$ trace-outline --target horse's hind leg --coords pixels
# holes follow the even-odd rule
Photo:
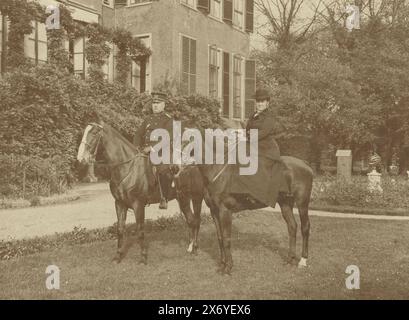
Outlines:
[[[126,206],[121,202],[117,200],[115,201],[115,205],[117,216],[117,232],[118,240],[117,249],[117,253],[113,260],[114,261],[118,263],[120,263],[124,255],[124,247],[126,235],[126,228],[127,206]]]
[[[191,209],[190,202],[190,198],[186,197],[182,195],[178,197],[178,201],[180,209],[185,217],[189,230],[189,239],[190,243],[188,249],[186,250],[190,253],[194,253],[194,247],[195,225],[195,217]]]
[[[298,265],[300,267],[306,267],[307,265],[308,253],[308,247],[310,228],[310,223],[308,213],[308,204],[304,204],[298,207],[301,224],[302,240],[303,238],[302,249],[302,255]]]
[[[297,225],[293,212],[293,205],[292,200],[287,198],[286,200],[279,201],[279,204],[281,209],[282,215],[287,225],[289,236],[289,251],[288,262],[290,263],[294,263],[296,258],[296,243]]]
[[[137,239],[140,245],[141,252],[141,256],[139,262],[139,263],[147,265],[147,250],[145,242],[144,228],[145,216],[145,205],[144,201],[136,200],[133,205],[134,215],[135,213]]]
[[[220,252],[221,259],[221,263],[220,266],[217,271],[219,272],[223,272],[225,267],[225,263],[226,261],[224,248],[223,241],[222,229],[221,226],[220,215],[219,213],[220,211],[218,207],[211,204],[209,204],[209,206],[212,218],[214,222],[216,230]]]
[[[204,196],[201,195],[197,196],[193,196],[192,203],[193,203],[194,219],[194,231],[193,248],[193,252],[196,252],[198,248],[198,236],[200,228],[201,222],[201,213],[203,201],[203,197]]]

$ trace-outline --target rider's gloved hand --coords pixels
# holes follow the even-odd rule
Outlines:
[[[142,151],[144,152],[142,153],[149,154],[152,150],[151,146],[146,146],[148,147],[144,147]]]

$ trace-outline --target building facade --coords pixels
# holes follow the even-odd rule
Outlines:
[[[130,85],[140,92],[151,91],[166,84],[183,94],[202,94],[220,100],[222,116],[239,120],[245,119],[254,110],[255,72],[255,62],[249,59],[250,49],[250,35],[253,31],[254,0],[158,0],[154,1],[138,0],[79,0],[73,1],[35,0],[44,5],[62,2],[72,9],[73,18],[84,23],[97,22],[109,28],[121,27],[131,32],[134,37],[139,37],[153,52],[149,58],[138,63],[132,62],[128,79]],[[25,38],[25,54],[36,63],[43,63],[47,61],[47,37],[44,23],[33,23],[33,32]],[[88,65],[85,55],[86,38],[81,38],[66,42],[66,48],[73,58],[74,73],[81,77],[86,77]],[[115,81],[115,50],[112,46],[112,52],[104,67],[104,72],[108,81]],[[7,38],[7,20],[2,16],[1,27],[0,47],[4,49]]]

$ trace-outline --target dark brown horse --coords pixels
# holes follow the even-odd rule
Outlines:
[[[231,250],[232,213],[252,209],[258,209],[266,207],[259,203],[255,205],[251,202],[244,203],[238,200],[237,195],[231,195],[226,192],[230,176],[235,173],[233,165],[201,165],[199,167],[206,185],[206,191],[205,200],[210,209],[215,224],[221,255],[221,263],[219,271],[228,274],[230,273],[233,265]],[[287,224],[289,235],[289,262],[292,263],[296,260],[296,241],[297,225],[293,212],[294,204],[296,204],[298,209],[301,222],[301,230],[303,242],[301,259],[298,263],[298,267],[307,267],[308,245],[310,226],[308,211],[312,188],[313,176],[312,169],[303,161],[293,157],[281,157],[282,161],[282,169],[293,196],[289,197],[285,194],[279,194],[277,201],[280,206],[283,218]]]
[[[175,174],[174,179],[177,195],[177,199],[181,210],[184,214],[190,231],[190,243],[188,248],[188,252],[193,254],[197,252],[198,246],[198,237],[201,220],[201,210],[205,192],[204,181],[200,171],[196,166],[189,166]],[[191,208],[191,204],[193,208],[193,212]]]
[[[140,263],[147,264],[147,250],[144,237],[145,205],[160,202],[160,192],[154,177],[151,165],[147,155],[139,152],[137,148],[117,131],[99,119],[98,121],[87,126],[78,152],[77,161],[88,163],[96,155],[99,147],[103,147],[103,155],[110,169],[111,176],[110,189],[115,201],[118,224],[118,248],[114,261],[119,262],[123,259],[125,251],[126,219],[128,209],[133,209],[135,215],[137,236],[141,250]],[[181,191],[178,197],[181,210],[185,216],[190,228],[191,240],[189,250],[194,251],[197,246],[197,235],[200,224],[200,213],[203,196],[203,189],[198,190],[190,188],[190,173],[185,172],[178,183]],[[172,189],[169,196],[169,201],[176,198],[176,191]],[[193,200],[194,214],[190,208],[190,199]]]

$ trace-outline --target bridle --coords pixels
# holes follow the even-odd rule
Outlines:
[[[98,150],[99,146],[101,142],[103,135],[104,126],[100,124],[94,122],[89,124],[93,127],[94,127],[98,128],[97,137],[97,142],[93,153],[93,157],[95,160]],[[149,157],[138,150],[137,154],[129,159],[120,162],[114,163],[103,163],[109,166],[114,168],[128,163],[138,157],[145,157],[145,158]],[[84,138],[81,143],[82,144],[86,146],[90,149],[92,148],[92,144],[91,146]]]
[[[90,123],[89,125],[93,126],[91,127],[95,127],[99,128],[98,133],[97,142],[95,146],[95,149],[93,153],[93,157],[95,158],[97,153],[100,142],[102,138],[103,133],[103,129],[104,129],[102,125],[95,123]],[[86,141],[86,137],[84,136],[82,140],[80,145],[85,145],[90,149],[93,147]]]

